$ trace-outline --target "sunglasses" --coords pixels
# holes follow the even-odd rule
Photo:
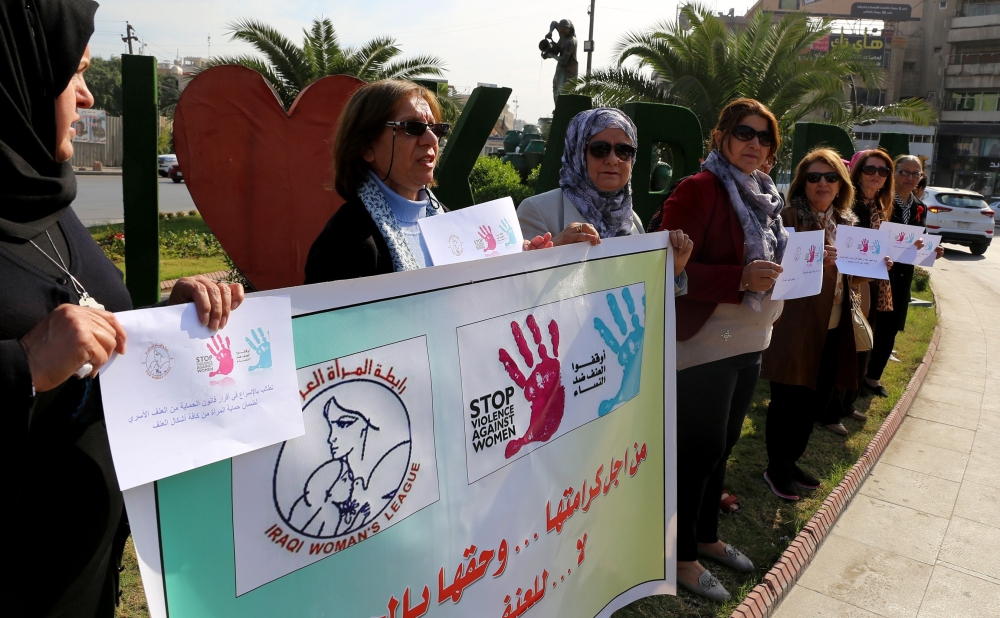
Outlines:
[[[625,162],[632,161],[635,157],[637,149],[629,144],[619,143],[613,145],[604,141],[595,141],[588,144],[588,151],[591,156],[597,159],[602,159],[608,157],[613,150],[618,159]]]
[[[906,170],[899,169],[896,173],[905,178],[913,177],[915,178],[919,178],[923,175],[922,172],[913,172]]]
[[[393,121],[386,122],[385,126],[398,127],[402,128],[407,135],[418,137],[423,136],[429,128],[433,134],[439,138],[445,137],[450,132],[450,124],[446,123],[426,123],[418,121]]]
[[[888,177],[889,173],[889,168],[882,166],[868,165],[863,166],[861,171],[865,175],[871,176],[877,173],[880,177],[884,178]]]
[[[827,183],[831,184],[839,182],[840,178],[838,172],[828,172],[824,173],[814,172],[805,173],[805,178],[808,183],[814,184],[819,182],[821,178],[826,180]]]
[[[739,140],[745,142],[750,142],[757,137],[761,146],[771,146],[773,143],[773,136],[772,132],[768,130],[756,131],[752,127],[745,125],[738,125],[732,129],[731,134]]]

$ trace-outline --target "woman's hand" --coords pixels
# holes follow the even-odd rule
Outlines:
[[[90,362],[93,366],[90,376],[96,376],[99,368],[107,361],[113,351],[125,354],[126,332],[111,312],[70,304],[64,304],[59,306],[20,340],[27,357],[34,387],[37,392],[49,391],[63,383],[77,372],[85,363]]]
[[[772,262],[761,260],[756,260],[745,266],[741,282],[741,289],[756,292],[764,292],[770,289],[774,284],[777,277],[783,270],[781,266]]]
[[[945,251],[944,247],[939,244],[935,249],[936,258],[939,259],[943,257],[945,253]]]
[[[918,239],[914,241],[913,245],[919,250],[922,249],[925,245],[924,241],[922,238],[918,238]]]
[[[887,269],[888,271],[892,268],[894,263],[892,259],[888,256],[887,255],[884,259]]]
[[[824,248],[823,261],[824,265],[835,265],[837,257],[837,250],[835,246],[831,245],[826,245]]]
[[[554,246],[558,246],[581,242],[588,242],[593,246],[601,243],[600,237],[594,226],[589,223],[572,222],[564,230],[551,239]]]
[[[203,275],[179,279],[171,291],[167,304],[172,305],[194,302],[200,322],[211,330],[218,330],[225,327],[231,311],[236,309],[244,300],[244,291],[242,285],[237,283],[225,283],[217,282]]]
[[[551,233],[547,232],[542,236],[537,236],[530,240],[524,240],[522,248],[523,251],[527,251],[548,248],[550,248],[554,246]]]
[[[681,230],[673,230],[669,232],[671,244],[674,249],[674,278],[676,279],[683,271],[693,251],[693,242],[688,235]]]

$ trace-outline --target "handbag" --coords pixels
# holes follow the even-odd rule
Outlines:
[[[871,327],[863,313],[860,293],[851,288],[850,290],[851,304],[851,315],[854,331],[856,352],[866,352],[871,350],[873,346],[873,333]]]

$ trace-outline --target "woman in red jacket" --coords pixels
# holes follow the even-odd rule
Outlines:
[[[711,150],[701,172],[681,182],[663,205],[660,229],[684,229],[695,245],[687,265],[688,293],[676,299],[677,323],[678,564],[677,580],[682,589],[721,602],[730,596],[718,580],[697,561],[699,556],[747,573],[754,568],[750,560],[736,549],[718,539],[718,511],[728,457],[738,439],[755,390],[763,350],[769,346],[772,325],[781,314],[782,302],[769,299],[788,237],[779,217],[784,202],[770,178],[757,169],[777,150],[780,142],[776,118],[763,104],[751,99],[737,99],[724,108],[711,137]]]

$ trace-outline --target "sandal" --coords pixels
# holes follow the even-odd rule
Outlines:
[[[741,509],[738,496],[729,494],[723,491],[720,507],[720,511],[724,514],[738,514]]]

